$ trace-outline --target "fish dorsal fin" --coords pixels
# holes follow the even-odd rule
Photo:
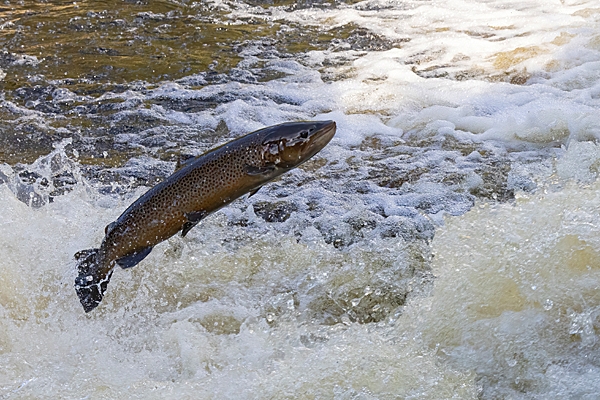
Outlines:
[[[253,176],[262,175],[269,175],[275,170],[275,166],[273,165],[259,166],[260,167],[250,165],[246,164],[248,165],[245,165],[245,172],[249,175]]]
[[[182,237],[186,237],[184,236],[196,225],[208,214],[206,211],[202,210],[200,211],[186,214],[187,221],[183,224],[182,231]]]
[[[124,268],[130,268],[136,265],[140,262],[151,252],[153,247],[149,246],[138,251],[132,253],[126,256],[116,260],[116,262],[120,267]]]
[[[197,156],[189,155],[180,155],[177,161],[176,168],[175,166],[175,171],[181,169],[190,164],[196,159],[198,158]]]
[[[105,228],[105,235],[107,235],[113,230],[116,225],[116,222],[110,222]]]

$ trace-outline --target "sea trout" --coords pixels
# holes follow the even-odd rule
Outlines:
[[[85,311],[89,312],[100,304],[115,267],[129,268],[138,264],[150,253],[154,246],[179,232],[184,236],[207,215],[220,209],[246,193],[254,194],[265,184],[310,159],[332,139],[336,130],[336,123],[331,121],[285,123],[261,129],[234,140],[186,162],[167,179],[150,189],[126,209],[117,220],[105,227],[105,236],[99,249],[82,250],[75,254],[79,274],[75,280],[75,290]]]

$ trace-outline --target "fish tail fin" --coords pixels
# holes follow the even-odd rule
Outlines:
[[[89,249],[83,250],[75,254],[79,274],[75,280],[75,289],[81,303],[86,313],[89,312],[99,305],[112,275],[112,268],[107,271],[100,265],[98,254],[100,249]]]

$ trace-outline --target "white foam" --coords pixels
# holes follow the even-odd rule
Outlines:
[[[462,217],[446,219],[446,226],[437,232],[433,244],[435,255],[433,267],[437,277],[432,297],[422,302],[413,302],[408,312],[420,315],[423,336],[428,346],[435,348],[451,364],[478,373],[485,389],[484,397],[521,397],[524,391],[529,397],[594,396],[600,377],[594,361],[587,356],[594,353],[599,343],[595,329],[599,306],[596,288],[599,284],[597,224],[598,182],[586,188],[570,183],[563,190],[533,197],[522,197],[513,205],[477,207]],[[582,386],[574,383],[588,378],[590,383]]]
[[[283,8],[272,8],[274,18],[309,25],[319,25],[326,29],[352,23],[391,40],[411,38],[409,42],[402,42],[401,47],[382,52],[373,52],[357,56],[348,72],[352,76],[334,82],[326,91],[336,94],[330,97],[345,114],[372,113],[392,116],[390,124],[401,128],[408,133],[421,128],[437,121],[448,121],[447,129],[431,127],[432,134],[452,134],[473,140],[498,140],[513,144],[566,143],[570,140],[586,140],[598,138],[598,132],[591,122],[579,124],[573,121],[591,121],[597,113],[599,104],[591,89],[597,81],[597,63],[600,57],[595,37],[590,29],[595,24],[590,9],[594,2],[541,4],[533,2],[517,6],[512,2],[477,3],[464,1],[417,3],[404,7],[385,8],[388,3],[371,1],[332,9],[312,9],[290,12]],[[421,78],[411,69],[424,70],[428,67],[449,72],[474,71],[483,78],[520,72],[526,76],[555,77],[538,86],[519,86],[496,83]],[[319,65],[329,58],[335,59],[336,53],[312,51],[309,58],[311,65]],[[253,11],[245,8],[231,13],[234,18]],[[448,115],[441,106],[456,109],[455,115]],[[546,84],[563,89],[553,92]],[[266,18],[261,12],[254,17]],[[375,6],[383,9],[367,11]]]

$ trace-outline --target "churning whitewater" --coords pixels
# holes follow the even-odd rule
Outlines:
[[[596,1],[425,0],[303,1],[218,0],[205,2],[72,2],[68,3],[8,2],[0,9],[0,119],[0,378],[0,398],[181,398],[492,399],[595,398],[600,389],[600,214],[599,210],[600,12]],[[196,157],[256,129],[293,121],[334,121],[338,132],[318,154],[263,187],[251,197],[234,201],[205,218],[185,235],[163,235],[138,266],[114,274],[100,306],[85,314],[72,284],[79,271],[72,254],[102,244],[106,228],[151,188],[168,181],[180,159]]]

